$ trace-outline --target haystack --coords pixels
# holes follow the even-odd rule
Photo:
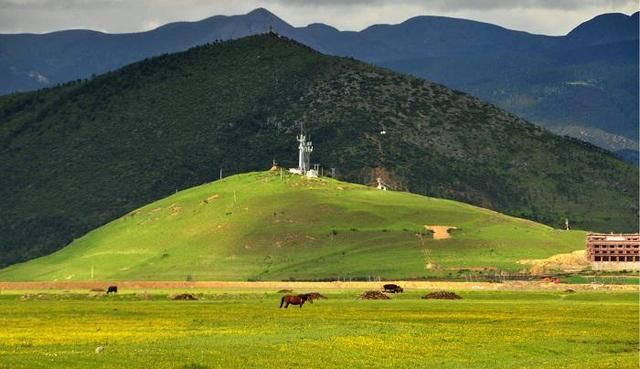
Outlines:
[[[426,295],[422,296],[422,299],[445,299],[447,300],[462,299],[462,297],[453,292],[443,291],[435,291],[437,292],[432,292]]]
[[[390,297],[383,293],[379,291],[376,291],[372,290],[370,291],[366,291],[361,294],[358,298],[358,299],[371,300],[388,300],[391,298]]]

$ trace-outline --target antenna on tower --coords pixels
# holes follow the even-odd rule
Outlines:
[[[311,141],[307,141],[308,137],[305,135],[303,122],[300,122],[300,134],[295,137],[298,143],[299,154],[298,159],[298,168],[291,168],[290,172],[311,177],[317,177],[317,170],[312,170],[310,163],[310,156],[313,151],[313,146]]]

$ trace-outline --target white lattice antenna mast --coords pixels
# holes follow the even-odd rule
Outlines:
[[[307,141],[309,142],[305,142],[304,153],[305,153],[304,168],[305,174],[306,172],[306,171],[310,170],[310,157],[311,153],[313,150],[312,141]]]
[[[297,136],[297,140],[299,143],[299,160],[298,169],[304,172],[305,155],[306,137],[306,136],[301,133],[301,134]]]
[[[310,168],[310,154],[313,150],[312,141],[306,141],[307,137],[304,134],[303,126],[301,123],[301,133],[297,136],[297,140],[299,144],[299,161],[298,168],[301,172],[301,174],[305,174]]]

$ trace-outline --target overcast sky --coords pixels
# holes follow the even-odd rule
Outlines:
[[[563,35],[582,22],[602,13],[619,12],[630,14],[638,10],[638,0],[368,0],[269,0],[263,1],[241,0],[0,0],[0,33],[19,33],[23,32],[40,33],[73,28],[83,28],[115,33],[145,31],[169,22],[199,20],[214,15],[226,15],[243,14],[259,7],[265,7],[293,26],[303,26],[310,23],[319,22],[331,25],[341,30],[360,30],[370,25],[383,23],[395,24],[417,15],[441,15],[471,19],[493,23],[512,29],[551,35]]]

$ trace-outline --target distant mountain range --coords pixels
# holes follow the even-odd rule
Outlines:
[[[84,30],[71,30],[40,35],[30,34],[0,34],[0,94],[31,90],[106,72],[148,57],[184,50],[197,45],[266,32],[271,26],[276,32],[294,39],[326,54],[351,57],[431,80],[470,93],[555,132],[579,138],[613,151],[620,151],[626,159],[637,157],[639,127],[638,108],[638,15],[604,14],[580,25],[565,36],[557,37],[530,34],[476,21],[434,16],[419,16],[396,25],[374,25],[359,32],[341,31],[323,24],[313,24],[299,28],[293,27],[265,9],[257,9],[245,15],[231,16],[215,16],[201,21],[171,23],[148,32],[125,34],[109,34]]]
[[[614,157],[611,153],[582,141],[558,136],[472,96],[434,83],[350,59],[323,55],[299,43],[272,33],[212,44],[131,64],[87,81],[67,83],[59,87],[25,93],[0,96],[0,241],[0,266],[55,251],[80,236],[143,205],[181,190],[217,179],[221,167],[225,175],[269,168],[274,158],[284,168],[298,165],[296,136],[302,123],[315,144],[311,162],[335,169],[340,179],[374,186],[379,176],[391,189],[458,200],[556,226],[568,218],[575,229],[606,231],[636,231],[638,226],[638,169]],[[226,212],[251,212],[255,209],[241,207]],[[274,205],[282,201],[274,194],[269,194]],[[354,206],[352,217],[363,216]]]

